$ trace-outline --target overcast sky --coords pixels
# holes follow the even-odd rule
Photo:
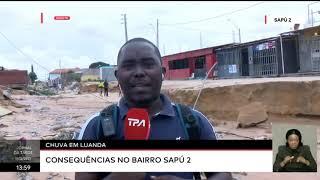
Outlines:
[[[59,68],[59,59],[63,68],[71,68],[75,67],[86,68],[92,63],[98,61],[103,61],[110,64],[116,64],[116,57],[119,49],[125,41],[123,20],[121,14],[127,13],[128,38],[143,37],[150,40],[156,44],[156,20],[159,19],[159,48],[162,55],[166,55],[200,48],[200,32],[202,39],[202,48],[225,44],[239,41],[237,26],[241,31],[241,42],[246,42],[278,35],[279,33],[292,30],[295,23],[300,23],[300,28],[307,27],[308,11],[307,5],[317,1],[285,2],[254,1],[246,2],[115,2],[82,2],[0,2],[0,66],[10,69],[20,69],[29,71],[32,63],[39,78],[43,80],[47,77],[49,71]],[[54,21],[53,16],[64,15],[72,17],[67,21]],[[320,10],[320,3],[310,4],[310,11]],[[274,22],[275,17],[291,19],[291,22]],[[40,23],[40,12],[44,13],[44,23]],[[320,20],[320,15],[314,12],[314,21]],[[263,20],[267,14],[267,25]]]

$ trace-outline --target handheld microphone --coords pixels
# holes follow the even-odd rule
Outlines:
[[[148,140],[150,132],[150,122],[148,113],[146,109],[138,108],[131,108],[128,112],[126,116],[125,123],[124,132],[125,136],[125,140]]]

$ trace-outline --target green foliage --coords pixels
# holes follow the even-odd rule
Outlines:
[[[32,84],[38,79],[36,73],[34,72],[30,72],[29,75],[30,81],[31,79]]]

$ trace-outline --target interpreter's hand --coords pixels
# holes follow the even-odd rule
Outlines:
[[[282,162],[280,164],[281,167],[284,167],[288,162],[292,162],[290,161],[295,157],[293,156],[289,157],[291,156],[286,156]]]
[[[183,180],[185,179],[176,176],[170,175],[164,175],[160,176],[151,176],[151,179],[154,180]]]
[[[296,161],[296,162],[300,163],[299,162],[304,164],[309,165],[309,163],[304,157],[300,156],[299,156]]]
[[[144,180],[146,175],[146,173],[142,172],[112,172],[112,173],[103,179],[104,180],[117,180],[121,179],[122,180],[122,179],[126,180],[124,179],[137,180]]]
[[[294,160],[294,156],[287,156],[284,158],[284,162],[286,165],[289,161],[290,163],[293,158]]]

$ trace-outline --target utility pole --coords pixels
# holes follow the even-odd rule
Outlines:
[[[58,83],[59,88],[61,91],[62,83],[62,72],[61,63],[61,59],[59,59],[59,63],[60,73],[60,77]]]
[[[240,28],[238,29],[239,37],[239,43],[241,43],[241,35]]]
[[[233,43],[235,43],[235,33],[233,29],[232,31]]]
[[[229,21],[233,24],[236,29],[238,29],[239,43],[241,43],[241,35],[240,28],[230,19],[227,20]],[[234,31],[233,32],[234,34]],[[235,39],[235,38],[234,37],[234,39]],[[234,41],[235,43],[235,40]]]
[[[163,55],[165,55],[165,45],[163,43]]]
[[[307,5],[308,9],[308,24],[310,24],[310,7],[309,6],[316,3],[320,3],[318,2],[314,2],[312,3],[311,3]]]
[[[311,10],[311,16],[312,28],[313,26],[313,20],[314,22],[313,14],[313,10]]]
[[[61,70],[61,59],[59,59],[59,63],[60,75],[60,77],[62,73]]]
[[[202,35],[200,31],[200,48],[202,48]]]
[[[157,46],[159,49],[159,21],[157,18],[157,29],[156,33],[157,37]]]
[[[124,23],[122,24],[124,24],[125,32],[125,37],[126,43],[128,41],[127,28],[127,21],[126,14],[122,14]]]

